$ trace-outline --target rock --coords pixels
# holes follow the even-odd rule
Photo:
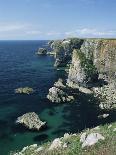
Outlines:
[[[105,139],[101,134],[97,133],[92,133],[88,135],[85,133],[84,133],[81,135],[80,142],[82,142],[82,148],[86,147],[84,146],[89,146],[93,145],[99,141],[97,140],[104,140]]]
[[[102,114],[104,115],[99,115],[98,118],[105,118],[109,117],[109,114]]]
[[[35,91],[33,89],[29,87],[27,87],[21,88],[23,87],[15,89],[15,93],[24,94],[28,94],[28,95],[33,93]]]
[[[90,83],[95,82],[93,81],[97,81],[98,77],[98,73],[96,68],[93,63],[92,58],[91,59],[87,59],[85,54],[80,50],[75,50],[73,51],[72,60],[72,64],[70,66],[68,78],[68,81],[71,81],[80,86],[84,86],[85,87]]]
[[[61,138],[56,138],[52,143],[49,148],[49,150],[52,150],[57,149],[62,147],[62,143],[60,139]]]
[[[68,96],[67,93],[66,93],[62,90],[58,88],[54,87],[53,87],[49,89],[49,93],[48,93],[47,97],[50,101],[58,103],[63,102],[69,102],[73,100],[74,100],[73,96]]]
[[[111,123],[108,127],[109,130],[112,126]]]
[[[115,109],[116,107],[116,89],[114,84],[112,83],[108,83],[108,85],[105,85],[101,87],[93,88],[94,94],[95,97],[99,98],[100,102],[99,107],[102,109]]]
[[[40,146],[42,147],[37,148],[36,151],[37,153],[45,149],[43,148],[45,147]]]
[[[86,132],[82,133],[82,134],[80,138],[80,142],[84,143],[83,142],[85,141],[87,133]]]
[[[39,48],[37,54],[40,55],[46,55],[47,54],[47,50],[44,48]]]
[[[116,129],[116,128],[114,128],[113,130],[115,133]]]
[[[60,88],[65,88],[66,87],[63,83],[63,81],[60,77],[57,82],[55,82],[54,86]]]
[[[92,94],[94,92],[89,89],[84,87],[83,87],[79,87],[79,91],[86,94]]]
[[[43,127],[46,123],[47,122],[42,122],[39,118],[37,114],[34,112],[29,112],[31,113],[27,113],[17,118],[16,123],[21,124],[22,124],[28,128],[31,129],[38,130],[39,131],[41,127]]]
[[[31,153],[31,155],[34,155],[43,150],[43,147],[38,147],[37,144],[34,144],[23,148],[20,152],[12,154],[15,155],[26,155],[27,153],[27,155]]]
[[[65,132],[63,139],[66,140],[70,138],[72,136],[70,134],[66,133]]]
[[[100,127],[98,126],[92,129],[96,130],[100,130]]]
[[[63,146],[63,148],[67,148],[68,147],[67,143],[64,143]]]

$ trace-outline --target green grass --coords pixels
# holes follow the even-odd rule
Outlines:
[[[72,135],[68,138],[67,139],[61,138],[62,143],[67,143],[67,148],[62,148],[62,147],[57,149],[51,150],[53,151],[48,150],[52,142],[45,143],[42,145],[40,146],[44,147],[44,150],[39,152],[37,152],[33,149],[28,148],[22,155],[55,155],[116,155],[116,131],[113,131],[115,127],[116,129],[116,123],[111,123],[111,124],[107,124],[103,126],[101,124],[100,129],[87,129],[82,132],[75,135]],[[100,140],[99,142],[92,146],[83,148],[81,147],[82,145],[80,141],[80,137],[83,132],[90,133],[98,133],[102,134],[105,138],[105,140]],[[110,126],[108,125],[112,125],[111,128],[107,128]],[[38,147],[40,147],[39,145]]]

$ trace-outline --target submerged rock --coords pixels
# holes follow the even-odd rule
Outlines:
[[[81,135],[80,142],[82,142],[82,148],[86,146],[90,146],[93,145],[99,141],[97,140],[104,140],[105,139],[101,134],[97,133],[92,133],[88,135],[86,134],[88,133],[84,133]]]
[[[47,52],[46,48],[39,48],[37,54],[40,55],[46,55],[47,53]]]
[[[23,87],[25,88],[20,87],[20,88],[15,89],[15,93],[24,94],[28,94],[28,95],[34,92],[34,90],[32,88],[28,87]]]
[[[39,118],[37,114],[34,112],[29,112],[31,113],[27,113],[17,118],[16,123],[21,124],[22,124],[28,128],[31,129],[38,130],[39,131],[41,127],[45,125],[46,123],[47,122],[42,122]]]
[[[73,96],[68,96],[68,94],[62,90],[56,87],[53,87],[49,89],[49,93],[48,93],[47,97],[50,101],[58,103],[63,102],[69,102],[73,100],[74,100]]]

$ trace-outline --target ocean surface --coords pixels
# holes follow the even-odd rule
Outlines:
[[[54,63],[54,58],[51,56],[37,56],[35,53],[39,47],[47,47],[47,41],[0,41],[0,155],[8,155],[10,151],[21,150],[25,146],[33,144],[40,144],[47,141],[63,135],[63,134],[68,132],[74,133],[79,131],[87,127],[92,127],[100,122],[96,119],[97,111],[94,106],[87,104],[90,99],[87,100],[86,96],[80,96],[77,103],[72,104],[58,104],[52,103],[46,99],[46,96],[50,87],[52,87],[54,83],[59,77],[63,77],[65,75],[61,72],[56,70],[53,65]],[[30,131],[22,126],[18,126],[14,123],[18,117],[27,112],[36,112],[39,116],[41,120],[47,122],[47,127],[39,132],[34,131]],[[31,87],[36,90],[34,94],[28,95],[15,94],[14,90],[19,87],[24,87],[26,86]],[[92,97],[90,102],[94,102]]]

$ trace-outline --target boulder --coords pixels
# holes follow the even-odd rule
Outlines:
[[[105,118],[109,117],[109,114],[102,114],[104,115],[99,115],[98,118]]]
[[[20,87],[20,88],[15,89],[15,93],[24,94],[28,94],[28,95],[34,92],[34,90],[32,88],[28,87],[23,87],[25,88]]]
[[[94,92],[89,89],[84,87],[83,87],[79,87],[79,91],[86,94],[92,94]]]
[[[95,144],[99,141],[97,140],[104,140],[105,139],[101,134],[97,133],[90,133],[88,136],[87,133],[83,133],[80,138],[80,142],[82,142],[82,148],[87,147],[85,146],[90,146]]]
[[[46,123],[47,122],[42,122],[39,118],[37,114],[34,112],[29,112],[31,113],[27,113],[17,118],[16,123],[21,124],[22,124],[28,128],[29,129],[38,130],[39,131],[41,127],[43,127]]]
[[[63,102],[69,102],[73,100],[74,100],[73,96],[68,96],[68,94],[62,90],[56,87],[53,87],[49,89],[49,93],[48,93],[47,97],[50,101],[58,103]]]
[[[61,138],[56,138],[52,143],[49,148],[49,150],[52,150],[57,149],[62,147],[62,143],[60,139]]]
[[[40,55],[46,55],[47,53],[47,52],[46,48],[39,48],[37,54]]]
[[[63,83],[63,81],[60,77],[57,82],[55,82],[54,86],[60,88],[65,88],[66,87]]]
[[[108,83],[108,85],[104,85],[101,87],[95,87],[93,88],[94,96],[98,98],[99,98],[100,102],[99,107],[102,109],[115,109],[116,107],[116,88],[114,84],[115,83],[110,82],[112,83]]]

